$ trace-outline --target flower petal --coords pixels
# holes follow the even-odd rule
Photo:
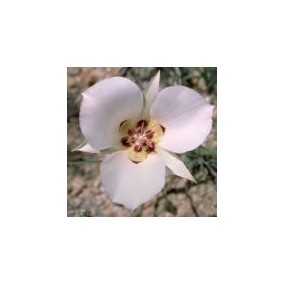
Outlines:
[[[92,148],[89,144],[84,142],[84,143],[81,144],[72,150],[73,151],[89,152],[90,153],[98,153],[100,152]]]
[[[202,144],[211,130],[212,126],[212,119],[213,107],[199,94],[195,91],[184,86],[173,86],[161,90],[153,103],[151,110],[151,117],[163,126],[165,127],[165,133],[163,138],[159,144],[162,148],[178,153],[181,153],[195,149],[201,144]]]
[[[107,156],[101,165],[101,178],[104,189],[111,198],[113,202],[121,204],[130,209],[134,209],[154,196],[163,188],[165,181],[165,165],[162,159],[158,156],[154,154],[150,155],[146,160],[137,164],[130,161],[124,151],[119,151]]]
[[[197,183],[193,176],[192,175],[186,167],[184,163],[179,159],[165,150],[161,148],[159,148],[157,152],[159,156],[163,159],[166,165],[175,175],[185,178],[194,182]]]
[[[83,94],[83,99],[80,110],[80,125],[82,132],[90,145],[95,149],[101,150],[101,149],[113,146],[117,143],[119,127],[124,120],[135,118],[140,113],[143,107],[143,96],[138,86],[128,79],[121,77],[114,77],[108,79],[102,80],[86,90]]]
[[[155,99],[155,98],[159,91],[160,75],[160,69],[152,79],[148,87],[145,92],[145,99],[146,99],[144,112],[144,116],[147,117],[149,116],[149,111],[150,113],[151,106]]]

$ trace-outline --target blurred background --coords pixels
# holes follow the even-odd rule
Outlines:
[[[96,157],[93,153],[69,152],[83,142],[84,138],[80,131],[79,124],[79,111],[81,99],[81,94],[86,88],[103,79],[114,76],[121,76],[129,78],[140,86],[142,90],[146,88],[150,80],[160,68],[161,72],[161,89],[171,85],[184,85],[196,90],[209,102],[217,107],[217,67],[169,67],[153,68],[135,67],[121,68],[117,67],[103,68],[85,68],[69,67],[67,71],[67,184],[67,217],[120,216],[147,216],[151,217],[156,216],[172,217],[176,216],[183,217],[217,217],[217,211],[217,115],[215,107],[213,119],[213,128],[206,140],[199,148],[180,156],[198,183],[196,184],[168,173],[164,189],[152,199],[139,207],[134,211],[127,210],[122,206],[113,203],[103,191],[99,174],[99,163],[95,162]]]

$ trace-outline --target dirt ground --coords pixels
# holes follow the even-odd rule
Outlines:
[[[87,88],[102,79],[118,75],[130,78],[144,90],[153,75],[157,72],[158,68],[73,68],[67,68],[67,158],[67,217],[74,217],[181,217],[217,217],[217,154],[216,150],[217,144],[217,134],[216,111],[215,109],[213,128],[205,143],[197,149],[181,156],[189,169],[199,183],[195,184],[182,178],[172,175],[169,171],[164,189],[149,201],[139,207],[135,211],[131,211],[111,201],[103,190],[99,173],[99,163],[89,162],[96,159],[94,154],[75,152],[69,152],[85,140],[79,129],[79,111],[81,99],[81,93]],[[217,102],[217,68],[161,68],[161,88],[176,84],[183,84],[198,91],[212,104],[216,106]]]

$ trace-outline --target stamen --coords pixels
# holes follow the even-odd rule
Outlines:
[[[155,152],[156,148],[156,144],[160,142],[164,134],[165,128],[154,121],[153,120],[149,121],[145,120],[146,119],[142,119],[138,121],[132,120],[128,120],[121,123],[119,131],[121,138],[120,140],[122,145],[127,148],[127,154],[130,160],[134,162],[134,163],[138,163],[143,161],[147,158],[150,153]]]
[[[155,146],[151,141],[148,145],[147,143],[147,148],[146,149],[147,153],[153,152],[155,150]]]
[[[142,146],[140,145],[136,145],[135,144],[134,149],[136,152],[141,152],[142,150]]]
[[[152,138],[154,133],[156,132],[154,131],[149,130],[145,132],[145,136],[147,139],[151,139]]]

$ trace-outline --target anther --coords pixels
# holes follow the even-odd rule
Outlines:
[[[145,136],[148,140],[149,139],[153,138],[154,131],[149,130],[145,132]]]
[[[136,152],[141,152],[142,150],[142,146],[140,145],[136,145],[135,144],[134,149]]]
[[[153,152],[155,149],[155,145],[151,142],[150,141],[147,145],[146,152],[147,150],[147,153]]]

